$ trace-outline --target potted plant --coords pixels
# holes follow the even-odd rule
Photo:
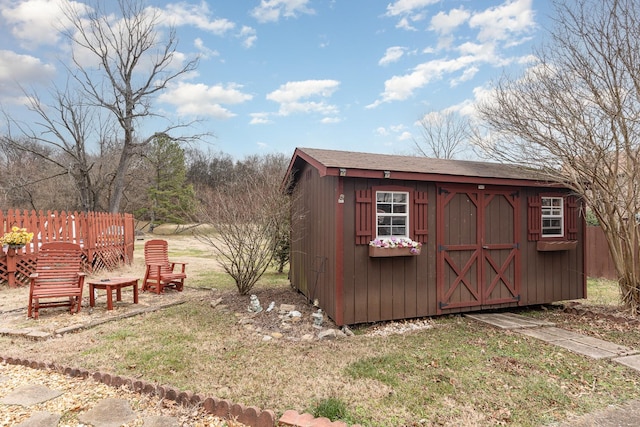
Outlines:
[[[10,232],[5,233],[2,238],[2,242],[3,246],[7,246],[13,249],[18,249],[23,248],[26,244],[30,243],[33,238],[34,234],[27,231],[27,229],[13,226]]]

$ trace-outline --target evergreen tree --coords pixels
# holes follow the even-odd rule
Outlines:
[[[153,139],[150,152],[145,156],[152,169],[153,175],[152,181],[147,191],[150,201],[150,206],[145,210],[153,226],[158,223],[167,222],[181,224],[190,219],[195,209],[195,193],[192,185],[187,183],[186,175],[187,171],[184,151],[177,142],[166,135],[161,135]]]

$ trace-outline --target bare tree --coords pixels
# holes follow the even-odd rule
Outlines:
[[[105,135],[112,133],[107,123],[101,119],[97,110],[83,102],[80,96],[68,88],[63,91],[55,87],[52,96],[52,102],[46,106],[36,93],[25,93],[29,110],[35,114],[36,118],[32,124],[20,122],[6,115],[8,133],[2,137],[3,145],[39,158],[54,169],[50,178],[67,175],[76,188],[76,192],[79,196],[80,208],[85,211],[97,210],[99,203],[99,186],[95,184],[92,169],[101,156]],[[88,144],[93,144],[95,153],[88,149]],[[14,136],[13,129],[18,133]]]
[[[581,195],[597,217],[606,235],[619,278],[622,301],[635,315],[640,303],[640,263],[638,248],[640,241],[638,217],[640,210],[640,76],[637,69],[640,62],[640,0],[568,0],[555,3],[554,26],[549,35],[549,41],[537,50],[538,62],[518,79],[504,77],[495,86],[494,99],[480,106],[481,117],[487,122],[493,139],[487,146],[495,156],[501,159],[543,169],[550,179],[562,183]]]
[[[137,151],[151,142],[154,138],[183,125],[173,125],[146,137],[140,137],[140,123],[142,119],[156,115],[152,110],[152,100],[173,80],[194,70],[199,62],[197,57],[180,64],[176,57],[177,40],[175,30],[170,27],[165,38],[161,37],[159,30],[160,16],[156,9],[144,7],[144,0],[117,0],[119,15],[117,20],[105,10],[106,1],[96,0],[87,15],[70,3],[64,11],[73,28],[65,33],[73,47],[72,61],[75,68],[69,70],[80,85],[84,93],[92,103],[109,111],[122,129],[122,148],[114,180],[114,186],[109,208],[111,212],[119,211],[126,183],[126,175],[130,160]],[[87,56],[93,60],[93,65],[88,65]]]
[[[4,172],[3,178],[0,182],[0,190],[2,197],[1,205],[3,209],[13,208],[18,209],[60,209],[60,206],[69,206],[68,200],[60,200],[67,198],[65,182],[66,176],[53,166],[42,161],[42,156],[48,157],[52,155],[50,149],[27,139],[19,141],[20,146],[26,146],[29,150],[23,150],[13,145],[13,140],[3,136],[0,140],[0,164]],[[53,198],[57,199],[58,204],[51,203]]]
[[[196,232],[196,237],[210,245],[218,257],[224,269],[234,280],[240,295],[247,295],[270,265],[274,257],[281,234],[281,228],[289,214],[289,197],[282,192],[281,181],[285,170],[272,162],[275,158],[264,158],[259,165],[255,157],[247,160],[244,165],[252,165],[250,172],[241,175],[236,179],[209,191],[202,201],[201,222],[211,225],[214,233],[208,233],[202,230]]]
[[[414,139],[414,148],[417,154],[428,157],[432,157],[442,159],[453,159],[465,149],[465,145],[470,135],[470,128],[469,121],[464,117],[450,110],[433,111],[424,115],[418,122],[421,127],[421,140]]]

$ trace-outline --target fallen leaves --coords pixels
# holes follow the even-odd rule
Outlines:
[[[35,412],[44,411],[62,415],[61,424],[69,427],[82,425],[77,421],[78,414],[90,409],[100,400],[108,398],[117,398],[129,400],[132,409],[139,415],[136,420],[122,427],[137,427],[142,426],[144,417],[159,416],[174,417],[178,419],[181,426],[216,427],[242,427],[242,424],[224,420],[207,413],[199,406],[187,407],[153,396],[136,393],[124,387],[115,388],[89,379],[84,379],[66,376],[54,371],[34,369],[20,365],[10,365],[3,362],[0,366],[0,397],[4,397],[20,386],[28,384],[36,384],[43,385],[51,389],[63,392],[61,396],[45,402],[25,407],[17,405],[10,405],[0,404],[0,425],[15,425],[25,421]]]

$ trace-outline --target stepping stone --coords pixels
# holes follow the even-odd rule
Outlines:
[[[48,387],[40,385],[25,385],[15,389],[15,390],[0,400],[0,403],[11,405],[29,406],[47,401],[57,397],[63,394],[63,392],[50,389]]]
[[[179,427],[178,418],[174,417],[158,416],[148,417],[143,419],[143,427]]]
[[[624,365],[637,371],[640,371],[640,355],[632,355],[630,356],[622,357],[611,359],[615,362]]]
[[[509,329],[511,330],[516,329],[537,328],[543,326],[554,326],[554,324],[546,321],[515,314],[513,313],[466,313],[464,316],[502,329]]]
[[[61,419],[61,415],[57,414],[53,414],[45,411],[37,411],[39,412],[34,412],[30,418],[21,423],[16,425],[15,427],[57,427],[60,419]]]
[[[137,416],[132,409],[128,401],[124,399],[108,398],[100,401],[91,409],[83,413],[79,414],[78,419],[82,423],[90,425],[94,427],[118,427],[135,420]]]
[[[595,359],[610,358],[618,356],[626,356],[637,352],[632,349],[592,337],[554,327],[545,327],[540,329],[524,330],[520,331],[522,334],[542,340],[548,343],[562,347],[566,349]]]

